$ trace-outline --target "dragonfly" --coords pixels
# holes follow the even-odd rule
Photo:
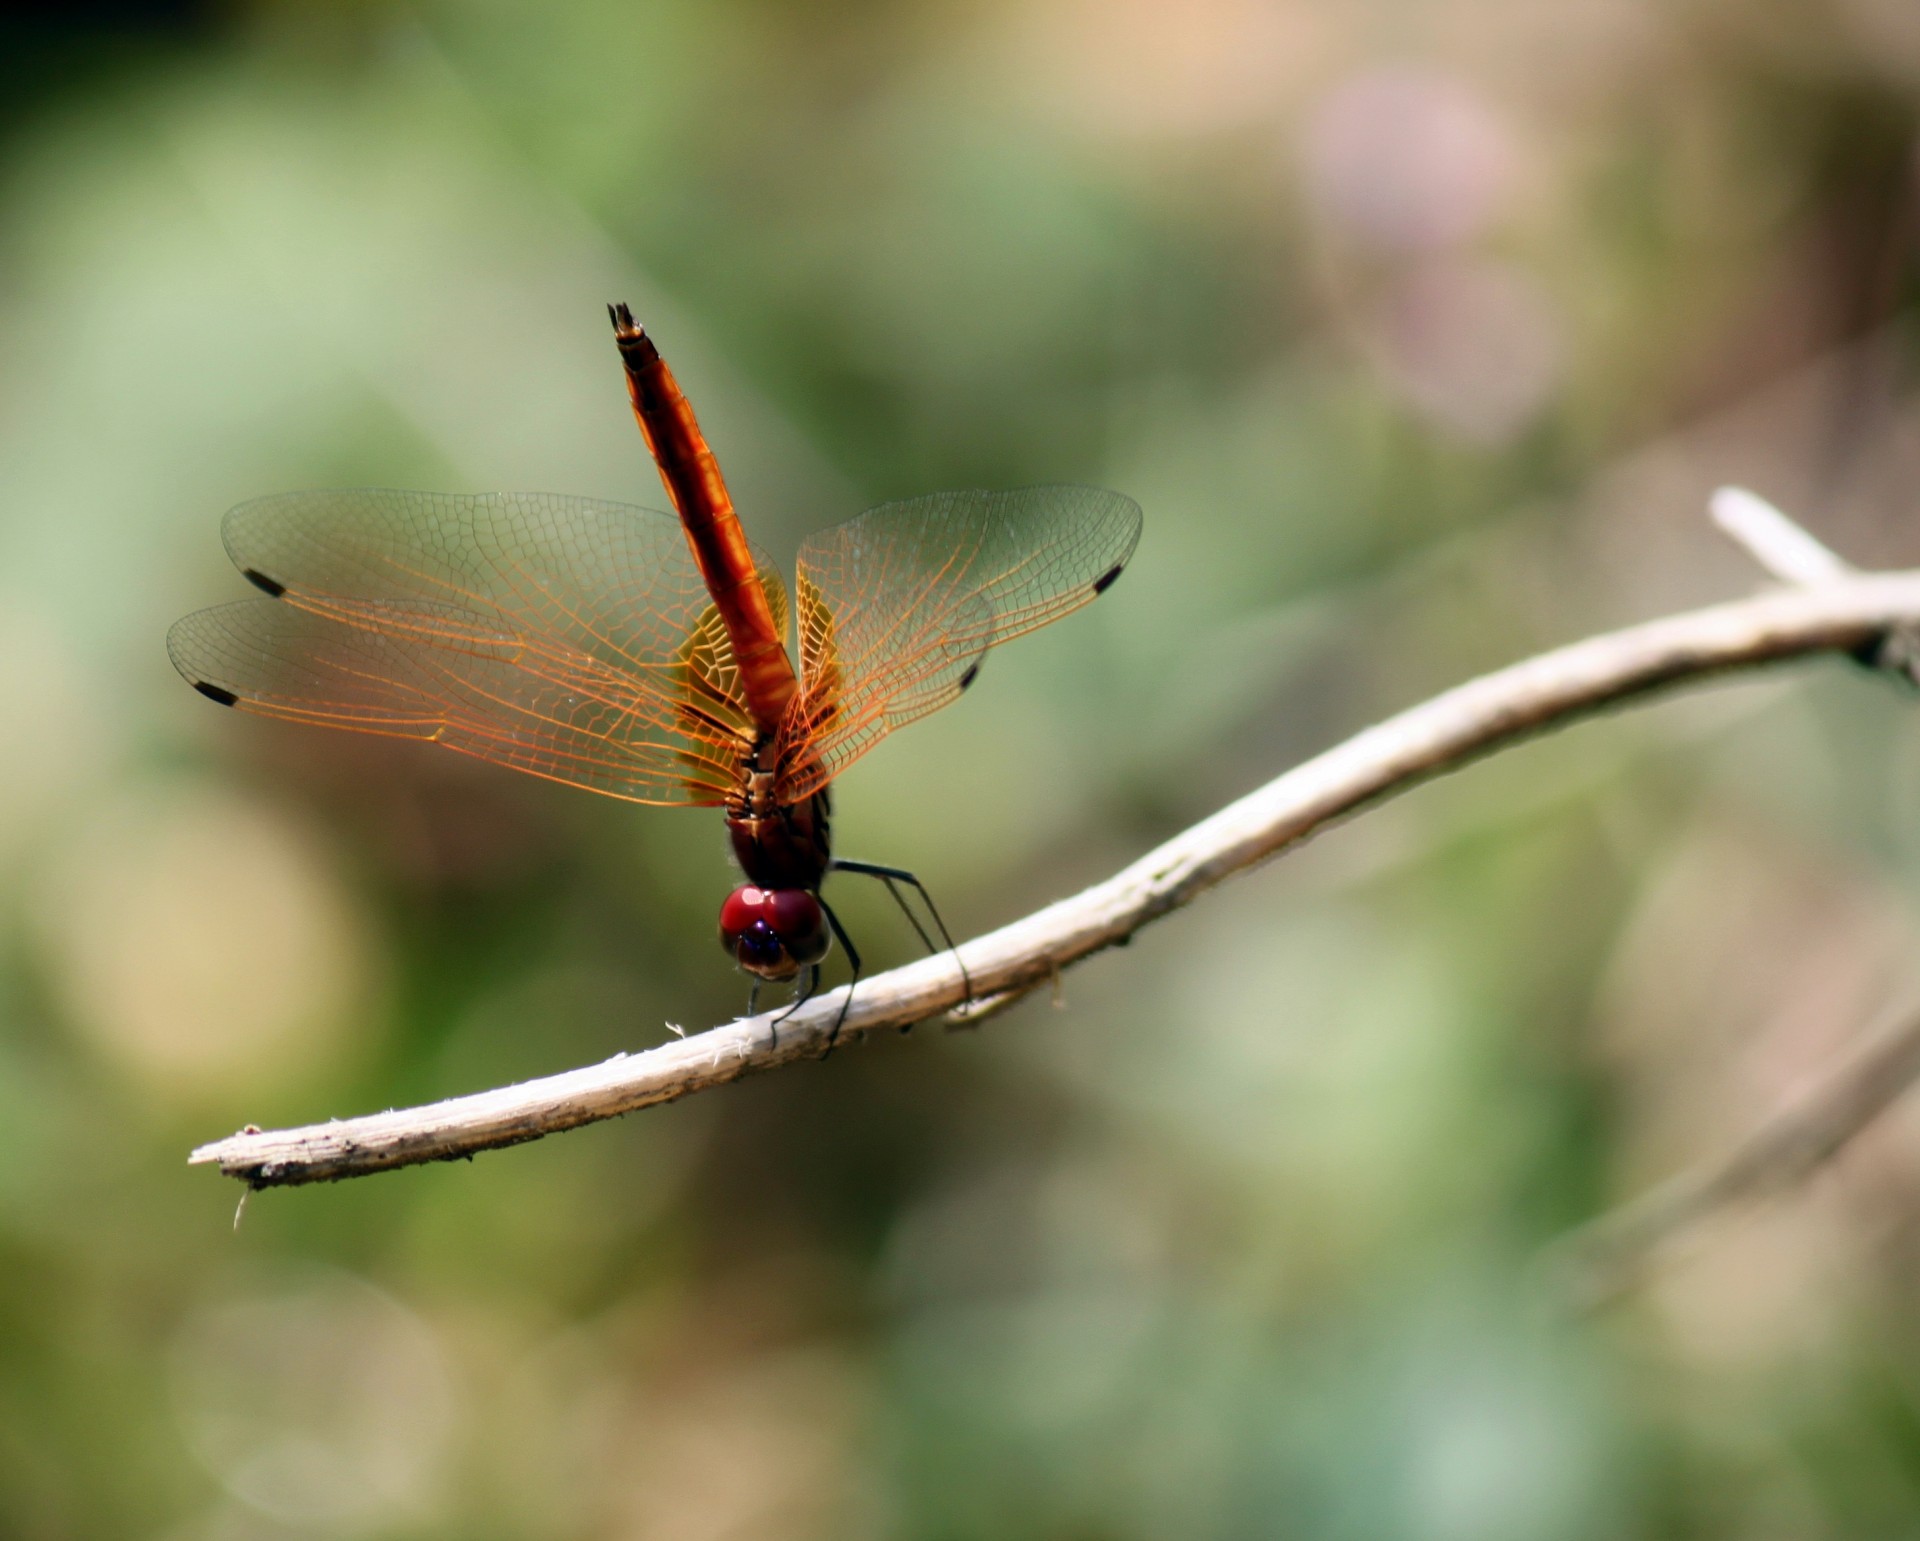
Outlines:
[[[861,956],[821,890],[830,872],[882,881],[930,952],[938,950],[902,892],[916,891],[947,949],[957,951],[925,885],[910,870],[831,854],[831,781],[892,731],[954,701],[976,681],[986,651],[1085,606],[1118,579],[1142,533],[1141,508],[1118,492],[1068,485],[937,493],[880,505],[802,542],[791,601],[778,570],[747,539],[710,445],[654,340],[623,304],[608,307],[632,409],[675,513],[547,493],[453,494],[381,489],[292,492],[239,504],[222,522],[225,549],[260,595],[187,615],[167,635],[170,659],[189,684],[216,704],[271,718],[427,742],[533,775],[636,803],[720,808],[743,879],[720,906],[720,942],[750,979],[749,1016],[764,980],[794,986],[787,1015],[813,994],[835,938],[858,985]]]

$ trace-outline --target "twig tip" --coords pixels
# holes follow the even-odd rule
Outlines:
[[[1717,489],[1709,499],[1709,513],[1717,526],[1771,576],[1789,584],[1811,587],[1838,581],[1853,575],[1853,568],[1774,504],[1745,487],[1726,485]]]

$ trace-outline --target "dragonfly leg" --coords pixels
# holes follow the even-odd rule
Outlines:
[[[861,957],[835,912],[822,897],[820,904],[833,933],[846,953],[851,975],[847,988],[847,994],[833,1024],[820,1058],[824,1059],[832,1052],[851,1003],[853,992],[863,972]],[[818,965],[814,969],[817,976]]]
[[[921,880],[909,870],[879,864],[835,858],[829,869],[873,877],[884,883],[889,893],[905,915],[931,955],[938,952],[924,927],[896,885],[903,882],[918,892],[944,944],[944,950],[953,952],[962,976],[965,1002],[973,1000],[973,990],[965,964],[930,894]]]
[[[792,1000],[770,1022],[770,1047],[777,1047],[777,1028],[812,997],[817,989],[821,975],[820,966],[816,963],[808,967],[796,988]]]
[[[750,985],[748,1008],[746,1014],[749,1018],[756,1014],[758,997],[761,985],[761,981],[756,977]]]

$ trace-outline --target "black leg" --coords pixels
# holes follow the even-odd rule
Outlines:
[[[821,974],[820,965],[809,965],[796,988],[794,996],[787,1006],[775,1016],[771,1025],[776,1028],[810,999],[817,989]]]
[[[746,1014],[749,1018],[756,1014],[758,996],[760,991],[761,982],[756,976],[750,986],[748,1010]]]
[[[905,916],[930,955],[939,953],[942,949],[936,946],[918,917],[905,901],[893,875],[885,872],[870,871],[854,866],[847,869],[861,875],[873,876],[883,883],[889,894]]]
[[[831,863],[831,870],[873,877],[882,881],[930,953],[938,952],[928,934],[895,884],[906,883],[918,892],[947,950],[953,953],[962,975],[965,1001],[972,1001],[973,993],[966,967],[936,906],[923,882],[909,870],[877,864],[836,858]]]
[[[820,903],[833,933],[846,953],[851,975],[847,988],[847,994],[831,1029],[820,1058],[824,1059],[832,1052],[851,1002],[854,990],[863,972],[862,962],[859,954],[835,912],[822,897]]]

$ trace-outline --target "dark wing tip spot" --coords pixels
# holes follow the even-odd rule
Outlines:
[[[976,660],[965,671],[958,681],[958,690],[963,692],[971,686],[978,676],[981,668],[981,660]]]
[[[231,707],[237,703],[238,698],[235,693],[213,683],[202,681],[192,681],[193,689],[219,704]]]
[[[1116,563],[1113,567],[1096,579],[1093,585],[1093,592],[1096,596],[1106,591],[1117,580],[1124,568],[1124,563]]]
[[[270,596],[277,598],[282,596],[286,591],[285,585],[255,569],[243,569],[243,576]]]

